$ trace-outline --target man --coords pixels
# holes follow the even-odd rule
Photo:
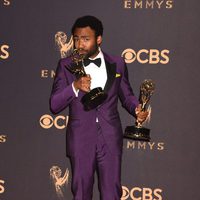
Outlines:
[[[65,58],[60,60],[56,73],[50,100],[50,106],[53,113],[58,113],[69,106],[69,120],[67,128],[67,153],[70,159],[72,167],[72,191],[74,196],[74,200],[92,200],[92,195],[95,171],[97,170],[100,195],[102,200],[119,200],[121,196],[121,186],[120,182],[122,149],[123,141],[123,132],[117,108],[118,104],[118,99],[120,99],[124,108],[133,116],[137,116],[137,120],[143,122],[146,118],[148,113],[142,112],[137,100],[133,93],[129,83],[127,69],[123,59],[121,57],[111,56],[101,51],[100,46],[102,42],[103,28],[101,21],[92,16],[86,16],[78,18],[72,28],[72,32],[75,48],[83,55],[93,61],[96,59],[100,60],[99,67],[92,62],[83,68],[87,75],[78,79],[67,69],[71,66],[73,62],[71,58]],[[84,94],[97,87],[102,87],[107,95],[106,100],[96,108],[88,111],[85,110],[81,100]]]

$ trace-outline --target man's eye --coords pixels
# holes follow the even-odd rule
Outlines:
[[[89,41],[89,38],[85,38],[84,41]]]

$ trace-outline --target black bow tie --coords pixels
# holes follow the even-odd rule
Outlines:
[[[98,58],[94,60],[86,59],[84,59],[83,63],[84,61],[84,64],[85,68],[87,66],[91,63],[93,63],[99,67],[100,67],[101,63],[101,59],[99,58]]]

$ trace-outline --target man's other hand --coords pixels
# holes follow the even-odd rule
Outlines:
[[[140,103],[136,108],[135,111],[138,124],[139,123],[143,123],[147,118],[149,114],[149,112],[147,111],[142,111],[142,107]]]
[[[80,90],[79,89],[85,92],[89,92],[90,90],[91,82],[91,78],[89,74],[88,74],[85,76],[81,77],[78,79],[74,81],[74,87],[76,90]]]

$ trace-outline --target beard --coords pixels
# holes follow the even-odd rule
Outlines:
[[[85,59],[92,57],[98,53],[98,50],[99,48],[97,43],[96,43],[91,47],[92,48],[88,50],[82,49],[78,49],[79,53],[84,56],[84,60]]]
[[[94,48],[92,48],[87,52],[86,57],[87,58],[92,57],[98,53],[98,46],[96,42],[95,45],[92,47]]]

